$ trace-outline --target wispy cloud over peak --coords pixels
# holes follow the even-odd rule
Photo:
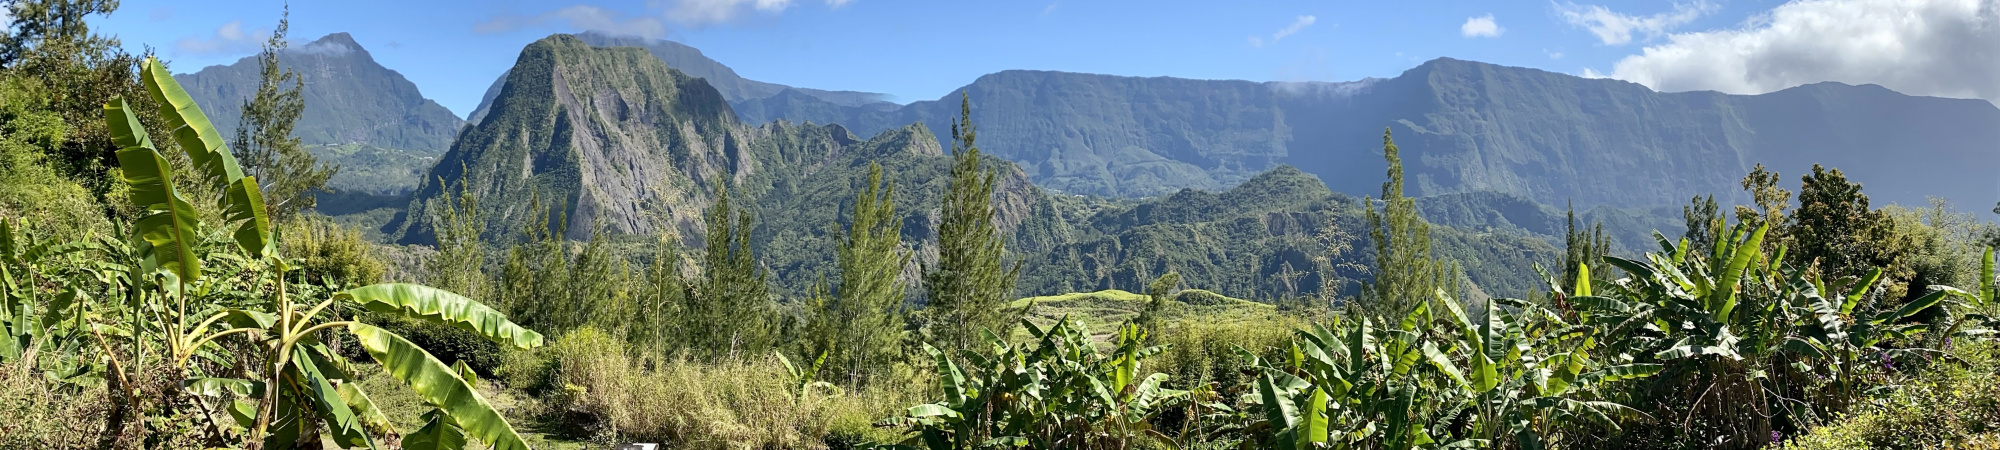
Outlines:
[[[1555,5],[1558,15],[1571,25],[1585,28],[1595,35],[1603,45],[1622,45],[1632,42],[1635,33],[1649,39],[1666,34],[1701,17],[1718,9],[1717,5],[1700,0],[1689,3],[1676,3],[1672,11],[1645,16],[1637,16],[1618,13],[1600,5],[1582,5],[1566,2]]]
[[[531,16],[507,15],[497,16],[474,25],[474,32],[485,34],[510,32],[522,29],[553,24],[567,28],[624,36],[633,36],[651,39],[663,38],[670,32],[662,20],[649,16],[632,16],[624,13],[595,6],[579,4]]]
[[[257,52],[261,48],[261,44],[270,37],[270,29],[245,30],[241,20],[229,22],[217,28],[211,35],[204,37],[197,36],[183,37],[175,42],[175,52],[185,55],[210,55]]]
[[[1276,31],[1268,39],[1258,36],[1252,36],[1248,39],[1252,46],[1259,47],[1275,44],[1281,40],[1297,33],[1313,25],[1317,22],[1317,18],[1312,15],[1302,15],[1295,18],[1293,22],[1287,26]]]

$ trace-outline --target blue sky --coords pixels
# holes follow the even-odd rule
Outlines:
[[[1906,92],[1993,100],[2000,95],[1999,0],[1831,0],[1559,1],[1249,2],[1115,1],[676,0],[560,2],[305,1],[292,4],[291,39],[301,43],[331,32],[348,31],[384,65],[401,72],[432,98],[462,115],[473,109],[487,85],[513,62],[521,47],[548,34],[591,29],[664,38],[689,43],[748,78],[802,87],[882,92],[899,102],[935,99],[987,73],[1009,69],[1039,69],[1123,75],[1282,81],[1335,81],[1394,76],[1426,59],[1450,57],[1583,75],[1620,77],[1665,90],[1711,89],[1740,93],[1758,93],[1816,81],[1883,84]],[[246,57],[279,17],[282,3],[266,0],[123,0],[118,14],[96,21],[99,32],[118,35],[131,50],[150,45],[181,73]],[[1883,35],[1899,46],[1892,56],[1882,54]],[[1877,19],[1897,16],[1923,18],[1915,24]]]

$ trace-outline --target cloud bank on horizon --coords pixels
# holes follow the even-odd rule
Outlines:
[[[1743,22],[1736,28],[1670,33],[1674,21],[1693,8],[1635,21],[1601,7],[1581,7],[1570,23],[1588,27],[1608,46],[1629,42],[1631,31],[1664,39],[1616,62],[1609,74],[1586,73],[1635,82],[1663,91],[1711,90],[1736,94],[1760,94],[1806,84],[1831,81],[1852,84],[1877,84],[1905,94],[1984,99],[2000,105],[2000,0],[1793,0]]]
[[[474,24],[474,32],[484,34],[503,33],[536,26],[552,25],[616,35],[658,39],[665,37],[671,32],[667,22],[690,27],[698,27],[732,22],[752,13],[779,14],[795,5],[796,0],[654,0],[648,2],[646,14],[631,14],[587,4],[577,4],[533,15],[499,15]],[[828,7],[837,8],[847,5],[854,0],[823,0]]]
[[[261,50],[261,45],[271,36],[271,30],[267,28],[245,30],[242,21],[238,20],[223,24],[207,37],[187,37],[177,40],[174,45],[175,51],[181,54],[203,55],[251,53]]]

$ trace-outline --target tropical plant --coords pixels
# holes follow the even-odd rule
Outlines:
[[[909,438],[889,448],[959,449],[1008,447],[1108,449],[1178,447],[1166,434],[1152,428],[1152,420],[1163,412],[1194,399],[1189,391],[1166,388],[1167,374],[1142,372],[1140,362],[1163,351],[1165,347],[1145,345],[1145,332],[1133,324],[1121,327],[1115,349],[1106,354],[1097,350],[1084,328],[1065,317],[1045,329],[1023,319],[1021,325],[1032,337],[1029,343],[1009,344],[989,332],[985,334],[993,349],[989,355],[966,349],[960,357],[968,363],[963,368],[944,352],[926,344],[923,348],[935,359],[945,399],[912,407],[903,415],[885,420],[882,425],[907,428]]]
[[[1617,417],[1637,417],[1637,410],[1615,403],[1592,399],[1599,384],[1649,376],[1659,367],[1645,364],[1606,364],[1592,358],[1595,328],[1567,323],[1557,313],[1520,300],[1498,299],[1486,303],[1477,319],[1467,315],[1456,300],[1438,290],[1433,302],[1419,303],[1395,328],[1381,328],[1367,317],[1299,331],[1289,357],[1280,362],[1244,355],[1261,372],[1256,400],[1240,426],[1260,448],[1412,448],[1425,447],[1540,448],[1576,439],[1571,432],[1599,427],[1617,430]],[[1432,303],[1450,313],[1439,319],[1431,311]]]
[[[435,422],[455,424],[468,435],[496,448],[528,448],[509,423],[460,373],[402,337],[361,321],[339,317],[340,305],[463,329],[500,343],[524,349],[542,345],[542,335],[520,327],[481,303],[443,290],[411,284],[381,284],[336,291],[322,286],[292,283],[293,263],[279,255],[257,180],[245,174],[200,109],[157,60],[147,60],[141,75],[188,164],[195,169],[194,181],[177,181],[176,163],[158,149],[124,98],[113,99],[104,109],[133,202],[145,212],[132,226],[129,243],[105,253],[129,258],[108,296],[126,301],[89,304],[92,316],[76,316],[99,342],[117,391],[135,407],[138,403],[134,382],[146,371],[163,368],[177,389],[167,393],[166,404],[191,403],[215,443],[238,442],[248,448],[290,448],[303,442],[316,442],[320,432],[344,446],[375,446],[372,435],[392,432],[355,380],[356,365],[335,349],[348,337],[388,373],[438,409]],[[221,227],[206,223],[189,193],[207,191],[221,194],[211,200],[222,213]],[[208,399],[219,399],[234,424],[217,420]],[[219,245],[211,240],[226,232],[231,243]],[[125,318],[116,324],[103,322],[121,311]],[[464,444],[464,439],[432,442]],[[154,348],[164,352],[149,359]]]
[[[1661,405],[1655,413],[1683,416],[1683,427],[1692,426],[1698,418],[1718,447],[1745,448],[1768,444],[1774,436],[1793,433],[1844,412],[1870,382],[1895,369],[1895,363],[1928,360],[1941,352],[1912,344],[1933,325],[1910,320],[1920,312],[1939,307],[1948,316],[1982,318],[1954,313],[1981,304],[1979,297],[1947,286],[1932,286],[1930,292],[1906,304],[1869,307],[1868,296],[1879,295],[1880,268],[1862,277],[1827,283],[1818,268],[1800,268],[1784,263],[1785,248],[1768,257],[1762,250],[1769,223],[1753,230],[1741,223],[1724,235],[1708,256],[1696,254],[1685,238],[1677,245],[1656,234],[1662,250],[1645,254],[1645,262],[1607,256],[1606,261],[1631,275],[1608,285],[1601,296],[1584,291],[1564,293],[1583,323],[1602,329],[1609,350],[1643,363],[1661,364],[1662,377],[1655,389],[1633,392],[1632,401]],[[1945,335],[1967,334],[1960,328]]]

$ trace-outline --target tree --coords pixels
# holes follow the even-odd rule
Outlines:
[[[1008,300],[1021,268],[1019,263],[1004,268],[1005,241],[994,223],[992,199],[997,172],[982,166],[980,151],[976,145],[976,128],[970,120],[969,96],[962,95],[961,117],[952,124],[954,161],[938,227],[939,253],[937,262],[924,277],[929,304],[927,312],[932,338],[954,349],[964,349],[977,340],[980,330],[992,330],[1001,335],[1007,334],[997,329],[1008,321],[1001,310]]]
[[[1169,272],[1155,279],[1148,284],[1145,292],[1148,298],[1148,302],[1137,317],[1132,320],[1132,324],[1149,333],[1158,331],[1159,317],[1180,283],[1182,277],[1176,272]]]
[[[1581,265],[1589,265],[1591,273],[1603,273],[1608,266],[1602,259],[1608,254],[1611,246],[1610,238],[1605,235],[1601,222],[1583,230],[1578,227],[1576,215],[1572,203],[1567,218],[1565,256],[1562,269],[1562,286],[1575,286]]]
[[[118,7],[118,0],[0,0],[0,7],[6,11],[9,21],[4,24],[6,33],[0,33],[0,66],[11,66],[45,45],[56,46],[105,39],[91,34],[85,19],[91,15],[109,15]]]
[[[694,295],[686,296],[688,303],[683,309],[688,348],[698,355],[709,357],[733,356],[763,350],[770,345],[771,329],[769,320],[770,302],[767,275],[758,264],[751,249],[754,215],[733,202],[725,180],[717,179],[714,203],[706,215],[706,252],[703,257],[704,272]]]
[[[1373,205],[1373,199],[1367,200],[1366,218],[1370,228],[1369,234],[1376,250],[1377,273],[1374,281],[1364,288],[1364,307],[1377,317],[1402,317],[1417,305],[1426,302],[1440,289],[1455,292],[1456,270],[1435,257],[1432,251],[1429,225],[1420,215],[1413,198],[1404,196],[1403,168],[1398,149],[1389,130],[1385,129],[1384,144],[1388,181],[1384,183],[1381,200],[1384,206],[1378,211]]]
[[[293,130],[303,111],[302,81],[296,72],[281,68],[278,56],[287,46],[288,8],[257,57],[261,79],[255,96],[244,101],[235,143],[245,154],[243,165],[247,175],[257,178],[267,194],[266,207],[272,217],[281,220],[315,205],[314,193],[324,189],[327,181],[339,168],[321,163],[307,151],[299,138],[293,136]]]
[[[1787,224],[1791,241],[1790,260],[1801,267],[1816,265],[1825,273],[1838,277],[1858,277],[1875,268],[1890,268],[1898,262],[1897,248],[1905,247],[1887,242],[1895,236],[1893,222],[1885,213],[1870,210],[1869,200],[1859,183],[1850,183],[1839,169],[1827,169],[1815,164],[1811,174],[1801,178],[1802,184],[1799,194],[1799,208]]]
[[[1775,227],[1783,224],[1786,211],[1789,207],[1791,192],[1777,187],[1780,180],[1780,173],[1773,171],[1768,171],[1760,162],[1742,180],[1741,185],[1751,196],[1756,208],[1740,205],[1736,206],[1736,214],[1739,222],[1748,224],[1753,228],[1770,223],[1774,228],[1771,232],[1783,235]],[[1766,239],[1767,244],[1776,239]]]
[[[1687,241],[1691,253],[1698,255],[1710,255],[1718,241],[1726,223],[1713,194],[1706,197],[1697,196],[1690,200],[1690,205],[1684,206],[1684,216],[1686,231],[1683,237]]]
[[[807,358],[826,354],[836,370],[851,383],[888,364],[899,354],[896,346],[903,323],[902,310],[908,286],[899,277],[913,255],[901,247],[901,223],[894,206],[895,184],[884,182],[882,166],[871,163],[866,187],[855,199],[850,224],[836,253],[840,275],[838,289],[832,296],[825,295],[823,285],[814,297],[825,303],[813,308],[814,320],[810,325]]]
[[[118,8],[116,0],[0,0],[0,14],[9,19],[0,22],[0,69],[45,91],[46,109],[59,115],[67,129],[50,154],[54,167],[99,196],[120,185],[106,168],[116,165],[116,146],[111,132],[102,119],[102,106],[114,97],[122,97],[135,108],[134,114],[144,123],[162,123],[157,104],[138,78],[148,54],[136,55],[123,52],[119,39],[92,34],[87,22],[91,15],[107,16]],[[178,146],[169,135],[158,144],[169,150]]]

